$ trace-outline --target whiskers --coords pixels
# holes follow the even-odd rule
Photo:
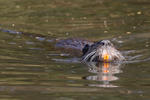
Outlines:
[[[118,62],[124,60],[125,60],[124,56],[115,48],[111,46],[97,46],[97,47],[93,49],[92,47],[91,50],[90,50],[82,57],[82,61],[87,62],[102,61],[102,62],[106,60],[104,58],[107,53],[108,57],[108,60],[107,58],[108,62]]]
[[[92,61],[96,55],[95,54],[96,54],[96,50],[94,50],[85,56],[83,56],[83,59],[82,59],[83,61],[88,61],[90,59],[90,61]],[[90,59],[92,57],[92,59]],[[93,57],[92,56],[93,56]]]

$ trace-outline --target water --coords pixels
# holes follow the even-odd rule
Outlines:
[[[124,1],[120,0],[112,1],[114,0],[92,0],[94,1],[88,0],[84,1],[80,0],[71,0],[73,1],[65,0],[32,0],[28,1],[24,0],[0,0],[0,24],[1,29],[13,30],[10,32],[16,34],[11,34],[7,32],[1,31],[0,32],[0,98],[4,100],[22,100],[24,99],[31,100],[98,100],[102,99],[109,100],[120,100],[124,99],[131,100],[146,100],[150,99],[150,76],[149,74],[150,70],[149,66],[150,66],[150,26],[150,12],[149,14],[150,2],[147,0],[128,0]],[[123,53],[126,58],[126,62],[122,64],[96,64],[94,63],[84,64],[80,62],[80,52],[72,52],[55,48],[51,41],[55,39],[71,38],[70,37],[82,38],[95,41],[103,39],[108,39],[112,41],[119,50]],[[41,35],[45,38],[35,38],[18,34],[14,31],[31,33],[37,36]]]

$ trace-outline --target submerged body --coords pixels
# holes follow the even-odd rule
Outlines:
[[[78,39],[64,39],[66,40],[61,40],[56,43],[56,47],[60,47],[67,48],[76,49],[82,51],[83,55],[82,56],[82,61],[87,62],[93,62],[91,61],[100,62],[114,62],[123,61],[125,58],[124,57],[114,46],[109,40],[104,40],[96,42],[91,42],[86,40]]]

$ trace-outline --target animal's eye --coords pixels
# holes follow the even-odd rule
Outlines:
[[[104,45],[104,42],[101,42],[101,45]]]

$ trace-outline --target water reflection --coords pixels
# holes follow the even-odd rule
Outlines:
[[[100,84],[89,84],[89,86],[104,87],[109,87],[107,88],[112,87],[118,87],[118,86],[110,84],[111,81],[114,81],[120,79],[116,76],[114,75],[122,72],[120,68],[120,65],[122,64],[114,63],[99,63],[93,62],[91,63],[86,64],[89,66],[89,70],[88,71],[92,73],[95,73],[96,75],[84,77],[85,79],[90,80],[100,81],[104,83]]]

